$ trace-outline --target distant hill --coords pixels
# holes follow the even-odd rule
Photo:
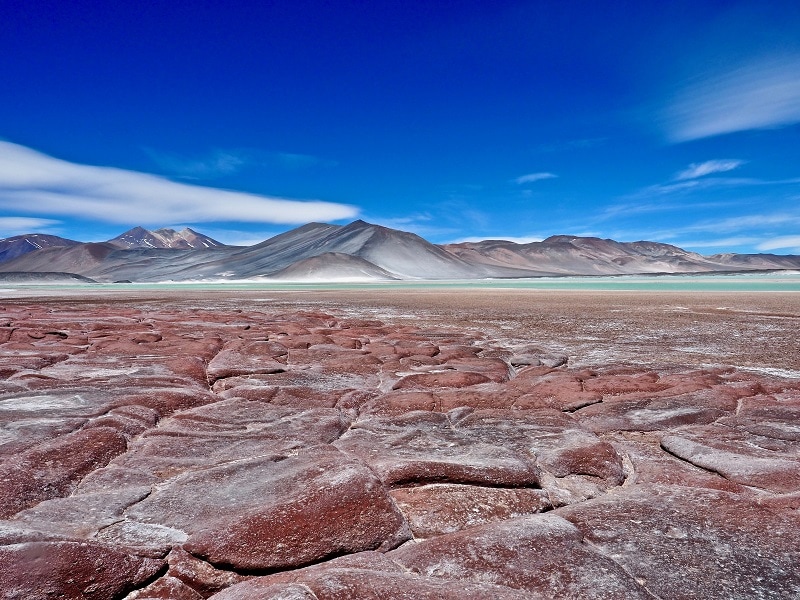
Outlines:
[[[522,244],[501,240],[435,245],[415,234],[358,221],[345,225],[310,223],[248,247],[227,246],[187,228],[180,232],[169,229],[150,230],[135,228],[107,242],[99,243],[72,242],[59,246],[51,245],[34,248],[0,264],[0,272],[47,273],[71,273],[103,282],[126,280],[137,282],[172,281],[256,280],[271,279],[289,281],[437,280],[535,277],[541,276],[646,274],[728,272],[800,269],[800,256],[763,254],[722,254],[706,256],[666,244],[644,241],[626,243],[592,237],[554,236],[540,242]],[[33,234],[19,238],[38,239]]]
[[[472,243],[449,244],[442,247],[447,251],[467,262],[495,266],[510,266],[561,275],[600,275],[654,273],[684,273],[728,270],[725,264],[671,245],[653,242],[636,242],[626,243],[591,237],[553,236],[541,242],[522,244],[501,240]]]
[[[65,247],[72,246],[82,243],[77,241],[51,235],[35,233],[15,236],[3,239],[0,239],[0,262],[11,260],[29,252],[50,247]]]
[[[97,283],[95,280],[71,273],[49,272],[0,272],[0,283],[24,283],[26,284],[45,283],[49,284],[54,283]]]

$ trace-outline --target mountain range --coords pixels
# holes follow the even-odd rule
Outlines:
[[[515,278],[545,276],[733,272],[760,270],[800,269],[800,256],[764,254],[721,254],[706,256],[663,243],[643,241],[629,243],[591,237],[553,236],[542,241],[522,244],[501,240],[435,245],[415,234],[359,221],[344,225],[310,223],[252,246],[228,246],[188,228],[178,232],[172,229],[147,230],[138,226],[106,242],[85,243],[42,234],[32,234],[0,240],[0,278],[52,279],[77,276],[100,282],[127,281],[138,282],[244,280],[324,281],[433,280]]]

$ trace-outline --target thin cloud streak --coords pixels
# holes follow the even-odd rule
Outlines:
[[[711,174],[731,171],[736,169],[743,165],[746,161],[735,159],[719,159],[706,161],[702,163],[692,163],[687,168],[676,175],[675,179],[679,181],[695,179],[701,177]]]
[[[754,234],[763,228],[795,227],[800,225],[800,214],[782,212],[770,214],[747,215],[717,219],[709,219],[682,226],[648,231],[641,230],[635,235],[643,235],[645,239],[656,241],[666,241],[680,245],[689,243],[674,241],[685,237],[708,233],[713,235],[726,234],[730,238],[740,239],[745,238],[751,238],[764,239],[764,234],[758,235]]]
[[[516,178],[512,181],[520,185],[548,179],[557,178],[558,176],[552,173],[546,172],[538,172],[524,175]]]
[[[736,187],[751,187],[781,185],[795,185],[800,184],[800,178],[791,178],[779,180],[765,180],[753,178],[719,177],[705,177],[703,178],[684,180],[671,183],[659,184],[648,186],[623,197],[626,200],[635,200],[674,195],[717,188]]]
[[[685,249],[692,248],[722,248],[744,246],[758,242],[761,238],[750,236],[737,236],[718,239],[709,239],[698,241],[687,241],[673,242],[671,243]]]
[[[43,232],[55,226],[60,225],[60,221],[49,219],[29,217],[10,216],[12,217],[0,217],[0,236],[10,237],[33,232]]]
[[[794,250],[800,252],[800,235],[794,235],[792,236],[782,236],[760,243],[755,247],[759,250],[768,251],[778,249],[789,248]]]
[[[702,82],[685,88],[664,112],[663,121],[668,139],[675,144],[730,133],[749,130],[782,127],[800,122],[800,56],[786,56],[758,60],[712,77],[704,78]]]
[[[20,145],[0,141],[0,209],[19,211],[20,207],[38,214],[72,216],[119,224],[158,224],[166,222],[253,222],[283,224],[300,224],[312,221],[334,221],[356,217],[359,212],[358,207],[321,201],[301,201],[205,187],[176,182],[154,175],[120,169],[77,164],[51,157]]]

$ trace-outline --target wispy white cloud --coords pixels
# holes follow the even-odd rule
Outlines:
[[[313,221],[333,221],[355,217],[359,211],[355,206],[319,201],[302,201],[205,187],[172,181],[163,177],[123,169],[76,164],[54,158],[17,144],[0,141],[0,209],[19,211],[23,206],[28,212],[51,216],[69,216],[122,224],[159,224],[167,222],[201,223],[214,221],[298,224]]]
[[[730,245],[742,245],[753,244],[770,236],[769,231],[778,231],[782,228],[794,229],[800,225],[800,212],[776,212],[768,214],[754,214],[720,218],[706,219],[666,228],[641,230],[636,234],[653,241],[664,241],[685,247],[704,247],[723,246],[726,240],[730,240]],[[700,241],[685,241],[696,240],[700,236]],[[726,237],[718,239],[721,234]],[[710,242],[705,245],[704,240]],[[779,239],[793,236],[785,236]]]
[[[731,171],[736,169],[743,165],[746,161],[735,159],[719,159],[717,160],[711,160],[700,163],[692,163],[684,170],[678,173],[675,177],[676,180],[689,180],[701,177],[715,173],[719,173]]]
[[[676,143],[741,131],[781,127],[800,122],[800,54],[756,60],[724,72],[702,78],[699,82],[689,85],[678,94],[663,113],[662,120],[669,140]]]
[[[685,231],[733,232],[753,230],[765,227],[788,226],[795,226],[800,225],[800,214],[788,212],[781,213],[746,215],[709,220],[703,221],[684,228]]]
[[[792,249],[797,252],[800,252],[800,235],[792,235],[788,236],[781,236],[764,241],[756,246],[757,249],[763,251],[768,251],[778,249]]]
[[[608,219],[659,212],[684,211],[688,208],[686,202],[670,202],[658,201],[656,202],[635,202],[615,204],[606,207],[601,210],[595,218],[600,221]],[[713,208],[714,209],[722,208],[730,205],[730,202],[693,202],[691,205],[692,210]],[[644,198],[644,193],[640,195]]]
[[[521,184],[531,183],[542,180],[557,178],[558,176],[552,173],[546,172],[537,172],[523,175],[514,179],[513,181],[518,184],[523,185]]]
[[[701,177],[693,179],[687,179],[657,184],[645,187],[624,196],[622,200],[641,200],[661,198],[667,196],[680,196],[694,192],[722,188],[741,188],[765,186],[795,185],[800,184],[800,178],[790,178],[778,180],[766,180],[754,178],[732,177]],[[691,206],[701,206],[693,204]]]
[[[752,236],[733,236],[735,237],[717,238],[712,238],[697,240],[689,240],[675,241],[671,243],[685,249],[704,248],[731,248],[751,245],[758,242],[761,238]]]
[[[10,237],[30,233],[45,233],[54,226],[60,225],[59,221],[51,219],[31,217],[13,216],[0,217],[0,237]]]

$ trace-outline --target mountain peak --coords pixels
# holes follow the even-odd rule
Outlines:
[[[211,248],[224,246],[225,245],[203,234],[198,233],[187,227],[179,232],[170,228],[161,228],[153,231],[137,226],[110,240],[109,243],[121,249],[150,248],[175,249],[194,249]]]
[[[32,233],[0,239],[0,262],[6,261],[40,249],[51,247],[67,247],[77,245],[81,242],[52,235]]]

